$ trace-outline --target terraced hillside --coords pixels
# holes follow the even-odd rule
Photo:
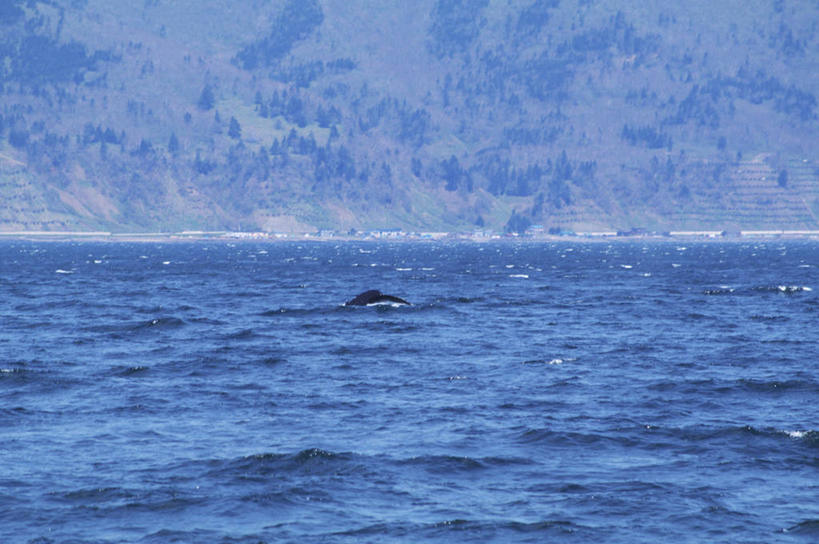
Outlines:
[[[769,157],[761,155],[752,160],[742,161],[730,165],[730,169],[725,176],[725,184],[722,195],[698,206],[680,210],[673,216],[673,223],[683,228],[766,230],[816,230],[819,226],[817,215],[819,211],[819,173],[816,163],[807,159],[789,159],[784,168],[778,169],[772,166]]]

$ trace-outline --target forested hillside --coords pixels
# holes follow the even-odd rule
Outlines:
[[[688,2],[587,0],[424,0],[383,4],[353,0],[138,0],[4,0],[0,5],[0,231],[104,229],[118,231],[220,229],[272,231],[396,227],[415,230],[522,229],[535,222],[549,229],[819,228],[819,77],[819,2],[786,0]]]

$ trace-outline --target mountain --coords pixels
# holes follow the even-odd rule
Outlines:
[[[106,0],[5,0],[0,6],[0,231],[67,230],[158,231],[192,229],[295,231],[399,227],[407,230],[522,229],[537,223],[548,229],[684,229],[819,228],[819,128],[816,97],[819,92],[819,2],[783,0],[666,3],[656,0],[625,3],[608,0],[430,0],[384,5],[358,0],[147,0],[129,3]]]

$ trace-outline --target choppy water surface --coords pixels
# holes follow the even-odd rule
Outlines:
[[[434,542],[817,542],[819,535],[819,244],[801,243],[308,244],[131,244],[41,243],[0,241],[0,542],[76,543]],[[340,304],[370,287],[407,298],[412,307],[350,308]]]

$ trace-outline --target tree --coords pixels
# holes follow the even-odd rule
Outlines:
[[[138,156],[145,157],[149,156],[153,151],[153,147],[149,139],[142,138],[139,147],[132,153]]]
[[[199,99],[197,103],[198,108],[202,111],[207,111],[211,110],[214,106],[215,102],[215,98],[213,90],[210,84],[206,84],[201,93]]]
[[[177,137],[175,133],[172,133],[170,137],[168,145],[168,149],[169,153],[173,156],[177,156],[180,148],[180,145]]]
[[[471,176],[466,170],[462,168],[457,158],[453,154],[449,159],[441,162],[442,176],[446,183],[445,188],[448,191],[454,191],[461,187],[465,188],[467,192],[472,192],[473,188],[473,184]]]
[[[477,38],[480,32],[482,10],[489,4],[488,0],[438,0],[430,13],[431,23],[429,30],[431,41],[428,48],[439,58],[451,57],[456,54],[465,52]]]
[[[531,225],[531,219],[519,214],[515,211],[511,216],[504,228],[505,232],[523,234]]]
[[[10,25],[15,23],[25,15],[21,8],[13,1],[6,0],[0,3],[0,24],[5,24]]]
[[[29,139],[29,134],[28,130],[24,129],[14,129],[10,131],[8,138],[10,144],[17,149],[21,149],[26,147],[28,143]]]
[[[237,59],[245,70],[252,70],[260,66],[272,66],[288,54],[295,43],[307,37],[313,30],[321,25],[324,18],[320,3],[316,0],[287,0],[281,11],[275,20],[269,36],[247,46],[238,53]]]
[[[414,176],[420,178],[422,171],[422,163],[420,159],[414,156],[411,161],[411,170]]]
[[[241,139],[241,127],[239,123],[235,118],[236,117],[231,117],[230,121],[229,126],[228,134],[230,138],[235,139]]]

